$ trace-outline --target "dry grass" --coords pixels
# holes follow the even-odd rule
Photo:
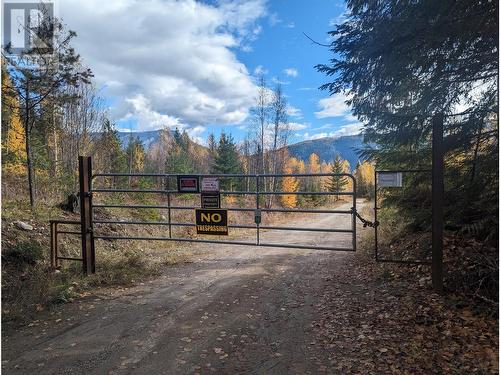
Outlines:
[[[54,271],[50,266],[49,219],[57,217],[78,221],[79,215],[65,213],[56,207],[38,206],[33,211],[28,209],[26,202],[3,201],[2,212],[2,322],[12,321],[21,322],[33,319],[37,312],[48,309],[57,304],[68,302],[98,287],[108,286],[129,285],[160,274],[164,267],[190,261],[193,256],[200,253],[193,250],[187,245],[168,242],[150,241],[96,241],[96,274],[89,277],[82,276],[80,262],[60,260],[60,269]],[[80,240],[78,236],[70,235],[61,235],[59,241],[59,256],[80,257]],[[137,229],[139,235],[159,236],[162,229],[157,227],[146,227]],[[14,223],[18,219],[29,223],[35,228],[31,231],[25,231],[17,228]],[[125,235],[129,233],[127,228],[116,228],[118,235]],[[75,230],[74,226],[65,228]]]
[[[60,269],[54,271],[50,266],[49,219],[60,219],[79,220],[79,215],[62,211],[54,200],[43,201],[30,211],[27,200],[14,199],[13,193],[3,197],[2,216],[2,303],[3,307],[2,320],[20,322],[33,319],[38,312],[72,300],[86,294],[98,287],[131,285],[139,281],[159,275],[165,267],[190,261],[204,254],[199,247],[185,243],[164,241],[96,240],[96,274],[86,277],[82,275],[80,262],[60,260]],[[167,209],[146,209],[100,208],[95,210],[95,217],[110,220],[153,221],[167,221]],[[168,237],[168,225],[136,225],[100,224],[95,227],[96,233],[120,236]],[[166,197],[146,195],[137,197],[125,194],[115,194],[111,197],[97,197],[96,203],[166,205]],[[80,237],[72,235],[61,235],[59,239],[59,256],[80,257]],[[263,213],[262,225],[279,225],[299,217],[297,213]],[[255,197],[223,199],[222,207],[255,208]],[[254,225],[254,212],[230,212],[230,224]],[[172,206],[198,206],[199,195],[182,195],[172,198]],[[172,222],[194,223],[194,210],[172,210]],[[196,238],[195,227],[172,227],[172,237]],[[241,239],[255,234],[254,229],[231,229],[229,239]],[[22,231],[13,224],[18,219],[34,225],[34,231]],[[74,226],[60,225],[60,230],[75,230]],[[38,248],[41,256],[31,259],[29,254],[36,253]],[[340,202],[329,202],[328,207],[344,203]]]

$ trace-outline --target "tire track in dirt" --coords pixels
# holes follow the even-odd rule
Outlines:
[[[23,328],[17,332],[7,332],[3,339],[2,371],[7,374],[171,374],[205,373],[228,374],[312,374],[327,370],[325,355],[315,345],[311,324],[315,319],[315,303],[322,292],[323,275],[328,274],[332,267],[342,267],[352,255],[348,253],[255,247],[198,245],[209,250],[212,254],[193,263],[169,267],[161,278],[109,296],[87,298],[61,308],[57,319],[42,321],[38,327]],[[325,241],[343,240],[342,246],[349,246],[349,236],[322,236],[315,232],[287,232],[285,238],[282,233],[264,232],[261,238],[267,242],[285,242],[303,244],[307,241],[326,246]],[[287,225],[310,227],[350,228],[350,215],[317,214],[318,220],[306,222],[296,221]],[[351,205],[345,204],[339,209],[349,209]]]

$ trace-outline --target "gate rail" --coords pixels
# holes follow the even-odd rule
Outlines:
[[[59,235],[62,234],[76,235],[80,236],[82,231],[59,230],[58,227],[59,224],[66,225],[81,225],[81,221],[69,220],[50,220],[50,231],[51,267],[55,269],[59,267],[59,260],[83,261],[82,258],[71,257],[59,256],[58,241]]]
[[[171,198],[173,194],[186,194],[172,189],[135,189],[91,188],[90,193],[140,193],[167,194],[167,205],[129,205],[107,204],[94,204],[92,208],[135,208],[140,209],[145,208],[166,209],[168,213],[168,221],[129,221],[92,219],[94,224],[146,225],[161,225],[169,227],[169,237],[119,236],[114,236],[94,234],[94,239],[115,240],[119,239],[128,240],[153,240],[204,243],[212,243],[260,246],[283,248],[347,251],[356,251],[356,219],[353,213],[356,212],[356,182],[354,177],[349,173],[336,174],[322,173],[316,174],[306,173],[304,174],[192,174],[198,178],[209,177],[255,179],[256,190],[227,191],[221,190],[220,195],[252,195],[256,197],[255,208],[241,208],[235,207],[223,208],[228,211],[251,212],[257,210],[264,212],[328,213],[333,214],[347,214],[352,215],[351,229],[310,228],[298,227],[235,224],[228,224],[227,228],[248,229],[256,229],[256,242],[250,242],[172,237],[172,227],[195,227],[195,223],[172,222],[171,217],[172,210],[194,210],[200,206],[171,206]],[[296,178],[307,177],[331,177],[336,176],[350,178],[353,183],[353,189],[349,192],[340,191],[328,192],[311,192],[303,191],[291,192],[261,191],[261,181],[268,178],[275,178],[292,177]],[[321,246],[310,246],[266,243],[260,241],[260,230],[306,231],[330,233],[352,233],[352,248]],[[320,196],[330,196],[335,195],[352,196],[353,205],[350,210],[301,209],[271,208],[260,208],[260,197],[268,195],[280,196],[287,195]],[[92,176],[92,180],[99,177],[149,177],[166,179],[177,178],[180,174],[128,173],[97,173]]]
[[[278,212],[287,213],[291,212],[315,214],[343,214],[351,216],[350,229],[332,228],[313,228],[289,226],[262,225],[256,221],[254,225],[244,224],[228,224],[227,228],[254,229],[256,233],[255,241],[226,240],[174,237],[172,231],[173,227],[195,227],[195,223],[177,222],[172,221],[172,212],[178,210],[193,210],[201,207],[190,205],[172,205],[172,196],[176,194],[188,194],[177,190],[167,189],[154,189],[94,188],[93,183],[95,179],[102,177],[147,177],[160,178],[163,186],[172,179],[183,175],[179,174],[130,173],[100,173],[92,174],[92,161],[90,157],[79,156],[79,163],[80,199],[81,221],[66,221],[67,224],[80,224],[81,228],[80,232],[59,231],[57,225],[64,221],[51,221],[51,235],[52,263],[55,268],[58,264],[58,260],[63,259],[82,261],[84,274],[95,273],[95,239],[108,240],[142,240],[221,244],[319,250],[350,251],[356,251],[356,181],[353,175],[347,173],[337,174],[326,173],[282,174],[191,174],[199,179],[204,177],[239,178],[244,182],[255,181],[255,190],[228,191],[221,190],[219,195],[236,196],[255,196],[255,206],[250,208],[230,207],[223,209],[228,211],[243,212]],[[275,178],[333,177],[334,176],[349,178],[352,182],[352,190],[348,192],[344,191],[318,191],[314,192],[302,191],[293,192],[271,191],[262,191],[262,184],[266,179]],[[330,233],[342,233],[351,234],[352,247],[347,247],[276,243],[261,242],[261,230],[294,231],[304,231]],[[261,197],[270,196],[286,196],[284,195],[307,196],[352,196],[352,207],[348,210],[330,209],[273,208],[261,207],[260,203]],[[109,220],[94,218],[95,208],[167,209],[167,218],[163,221]],[[105,235],[97,233],[96,226],[105,224],[128,225],[152,225],[168,227],[168,236],[161,237]],[[166,205],[138,204],[132,205],[123,204],[92,203],[96,195],[108,193],[145,193],[166,195]],[[82,258],[58,257],[57,236],[65,232],[81,235]]]

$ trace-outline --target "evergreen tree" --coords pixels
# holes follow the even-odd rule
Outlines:
[[[222,132],[219,139],[217,150],[212,171],[215,174],[235,174],[242,173],[242,167],[239,158],[237,147],[231,135],[227,135],[223,132]],[[221,188],[231,190],[237,188],[238,179],[234,178],[226,178],[221,181]]]
[[[214,162],[216,153],[217,151],[217,145],[214,134],[210,133],[207,139],[208,149],[208,157],[209,155],[208,165],[210,169],[210,171],[213,167]]]
[[[341,192],[345,189],[343,188],[348,185],[348,178],[344,176],[340,176],[339,174],[345,173],[345,165],[343,161],[338,154],[331,165],[331,173],[336,175],[330,177],[326,187],[328,191],[333,192]],[[339,199],[339,195],[335,195],[335,200],[338,201]]]
[[[127,165],[127,156],[122,147],[122,144],[118,136],[118,133],[113,123],[109,119],[105,119],[103,126],[103,131],[95,144],[95,150],[94,154],[97,162],[96,169],[105,172],[128,172]],[[112,186],[124,185],[128,179],[121,177],[114,177],[107,181],[110,182]]]
[[[194,172],[194,167],[192,162],[192,158],[190,154],[190,140],[188,134],[185,132],[181,133],[177,127],[173,134],[173,143],[172,145],[166,161],[166,165],[168,173],[190,173]]]
[[[431,162],[430,142],[433,116],[438,113],[445,114],[445,162],[447,172],[445,182],[445,214],[448,228],[463,231],[473,227],[480,228],[476,234],[492,240],[498,238],[498,58],[499,45],[498,24],[498,1],[443,0],[432,1],[348,0],[347,19],[330,32],[332,57],[331,64],[317,65],[318,70],[335,79],[321,87],[333,94],[349,92],[349,102],[355,115],[366,124],[364,130],[366,141],[376,145],[363,153],[383,169],[429,169]],[[427,230],[430,224],[428,212],[431,202],[429,192],[430,181],[428,175],[422,174],[405,176],[407,188],[404,199],[394,191],[388,193],[383,203],[398,208],[402,217],[407,217],[414,228]]]
[[[68,94],[70,88],[83,84],[89,83],[92,76],[90,69],[83,68],[79,56],[71,45],[72,39],[77,35],[74,31],[66,30],[59,20],[49,17],[44,17],[42,24],[37,27],[37,35],[42,39],[51,40],[52,53],[48,55],[46,49],[35,46],[20,54],[10,54],[11,44],[4,47],[6,53],[2,53],[11,80],[5,88],[9,95],[15,96],[18,100],[12,103],[12,109],[17,108],[24,128],[27,176],[30,202],[31,208],[35,205],[36,194],[35,181],[35,163],[42,150],[46,150],[47,138],[40,121],[47,109],[47,105],[59,99],[66,100],[73,100]],[[42,157],[41,161],[46,161],[47,157]]]

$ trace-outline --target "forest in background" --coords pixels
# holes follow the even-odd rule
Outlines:
[[[372,165],[367,162],[352,166],[339,155],[329,163],[321,162],[314,152],[306,161],[290,157],[287,148],[290,132],[287,116],[287,102],[280,83],[271,89],[267,86],[263,76],[259,78],[258,92],[252,112],[253,125],[243,141],[237,145],[230,133],[222,133],[217,140],[212,133],[208,138],[206,148],[191,140],[185,129],[161,129],[157,140],[146,148],[132,131],[125,147],[120,140],[116,126],[110,118],[93,82],[91,68],[81,66],[80,57],[70,44],[77,34],[58,25],[60,31],[55,50],[54,61],[35,49],[19,58],[3,54],[2,60],[2,168],[4,179],[3,200],[13,199],[21,203],[53,205],[63,202],[68,195],[78,191],[78,155],[93,156],[93,172],[154,173],[212,173],[223,174],[234,173],[257,174],[302,173],[354,173],[358,179],[358,192],[363,196],[371,196],[374,174]],[[282,189],[286,191],[349,189],[347,178],[337,177],[300,187],[304,183],[292,178],[282,181],[272,178],[265,179],[263,189],[271,191]],[[148,185],[147,179],[127,179],[107,181],[114,186]],[[289,196],[279,203],[291,207],[300,203],[297,197]],[[56,61],[60,69],[52,69]],[[272,204],[272,198],[266,204]]]

